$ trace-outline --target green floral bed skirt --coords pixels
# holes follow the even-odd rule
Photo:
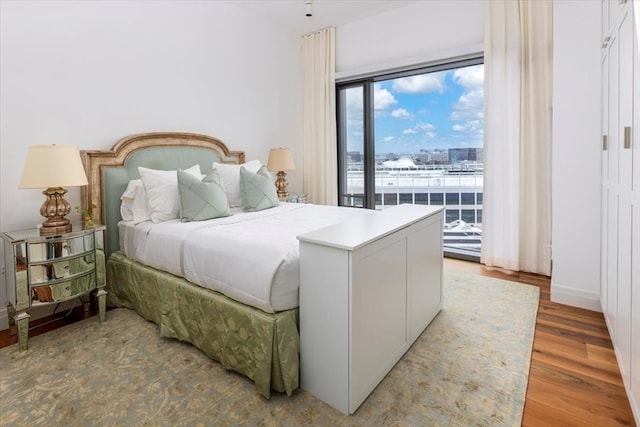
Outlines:
[[[141,316],[159,325],[161,336],[189,342],[200,349],[210,357],[221,362],[224,367],[242,374],[254,381],[260,394],[268,398],[272,389],[290,395],[299,385],[299,341],[297,309],[270,314],[235,301],[219,293],[200,287],[174,275],[151,268],[128,258],[119,251],[109,257],[107,265],[107,279],[108,305],[133,309]]]

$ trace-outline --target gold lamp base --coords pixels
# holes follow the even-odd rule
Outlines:
[[[42,224],[40,231],[40,235],[57,235],[69,232],[73,229],[69,220],[65,216],[70,213],[71,209],[70,205],[63,197],[68,191],[61,187],[50,187],[42,192],[47,198],[40,208],[40,214],[47,219]]]
[[[277,178],[275,182],[275,185],[277,189],[277,194],[280,201],[287,199],[289,194],[287,188],[288,184],[286,180],[286,172],[280,170],[277,174]]]

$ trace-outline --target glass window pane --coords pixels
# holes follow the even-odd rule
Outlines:
[[[348,206],[364,206],[364,164],[363,160],[364,146],[364,120],[363,97],[363,86],[344,88],[339,91],[340,113],[340,133],[339,138],[345,146],[342,152],[344,157],[342,174],[343,180],[341,192],[343,205]]]
[[[459,205],[460,203],[460,197],[459,193],[446,193],[446,204],[449,205]]]
[[[398,203],[398,198],[396,193],[385,193],[384,196],[384,205],[386,206],[390,206],[397,205]]]
[[[431,193],[430,197],[431,203],[431,205],[442,205],[444,204],[443,193]]]
[[[471,209],[462,209],[461,212],[461,218],[464,222],[472,224],[476,223],[475,218],[475,210]]]
[[[474,205],[475,203],[475,194],[473,193],[461,193],[461,204],[464,205]]]
[[[450,223],[452,222],[460,219],[459,210],[455,209],[446,209],[445,212],[445,221],[446,223]]]
[[[400,196],[400,204],[409,204],[413,203],[413,194],[409,193],[401,193]]]
[[[428,197],[428,193],[416,193],[415,196],[415,204],[420,204],[427,205],[429,204]]]

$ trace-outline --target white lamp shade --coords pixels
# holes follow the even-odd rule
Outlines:
[[[275,148],[270,150],[270,152],[267,166],[269,170],[274,171],[278,171],[295,170],[295,165],[291,151],[289,148]]]
[[[74,146],[58,145],[36,145],[29,147],[19,187],[21,189],[61,187],[66,187],[88,185],[86,174],[81,160],[78,148]]]

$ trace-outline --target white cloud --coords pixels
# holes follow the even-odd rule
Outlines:
[[[435,129],[435,126],[429,123],[418,123],[417,125],[416,123],[415,129],[423,131],[431,131]]]
[[[432,139],[436,138],[437,134],[434,130],[435,130],[435,126],[429,123],[417,123],[413,128],[405,129],[402,133],[405,135],[411,135],[420,134],[428,139]]]
[[[483,124],[482,120],[472,120],[466,122],[463,124],[456,124],[452,126],[452,130],[459,132],[472,133],[476,133],[483,130]]]
[[[389,90],[382,88],[380,84],[374,84],[374,109],[377,111],[383,111],[398,103],[393,95]],[[346,111],[356,115],[362,115],[363,101],[363,95],[362,90],[354,88],[346,91]]]
[[[396,104],[397,102],[392,94],[386,88],[382,88],[380,84],[374,84],[374,109],[377,111],[382,111],[387,109]]]
[[[444,84],[445,72],[437,72],[435,73],[423,74],[396,79],[393,83],[393,90],[402,93],[424,93],[437,92],[442,93],[444,90]]]
[[[460,121],[482,119],[483,117],[483,112],[484,104],[483,106],[484,95],[482,89],[474,89],[468,91],[462,95],[454,105],[452,111],[450,118],[455,121]]]
[[[483,119],[484,81],[484,65],[480,64],[475,66],[461,68],[454,71],[453,80],[465,90],[454,105],[450,116],[451,120],[458,121],[470,121]]]
[[[474,66],[461,68],[454,71],[453,78],[456,83],[461,86],[467,89],[482,89],[484,84],[484,64]]]
[[[471,120],[465,122],[461,124],[456,124],[452,126],[452,130],[455,132],[466,141],[470,140],[475,141],[482,141],[483,137],[483,127],[484,125],[483,120]]]
[[[384,140],[382,141],[387,142],[392,142],[395,138],[392,136],[388,136],[382,139]]]
[[[361,88],[350,88],[343,92],[345,96],[346,100],[347,111],[362,111],[363,96]]]
[[[414,115],[402,107],[391,112],[391,116],[395,118],[404,119],[413,119]]]

